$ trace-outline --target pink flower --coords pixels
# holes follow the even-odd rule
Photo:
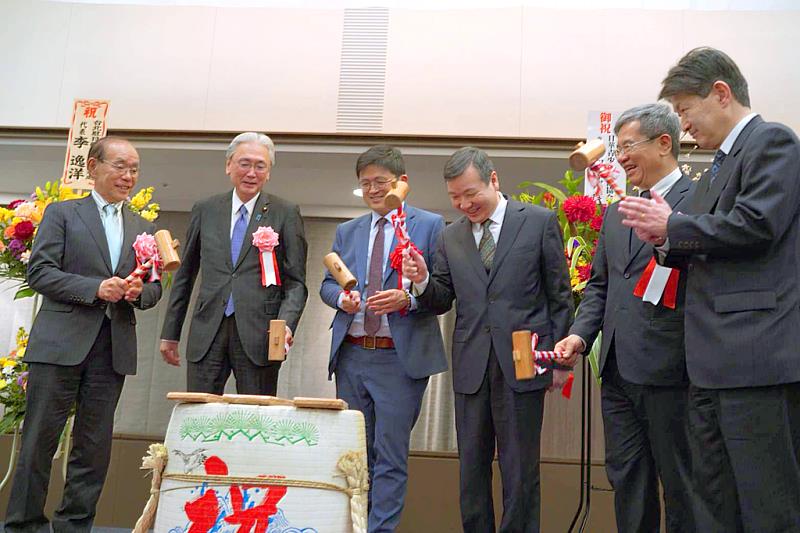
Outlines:
[[[602,215],[597,215],[592,218],[590,225],[591,229],[595,231],[600,231],[602,225],[603,219]]]
[[[150,259],[158,256],[158,250],[156,242],[153,236],[146,233],[142,233],[137,236],[133,246],[137,259],[142,264]]]
[[[578,265],[577,268],[578,275],[581,282],[586,281],[590,278],[591,272],[591,265]]]
[[[579,222],[590,222],[594,216],[596,211],[596,204],[593,198],[581,195],[575,195],[567,198],[563,204],[563,209],[568,221],[572,223]]]
[[[253,233],[252,244],[258,248],[260,252],[272,252],[279,243],[279,234],[273,230],[271,226],[265,227],[261,226]]]

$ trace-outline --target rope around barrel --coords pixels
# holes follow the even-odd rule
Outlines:
[[[369,485],[366,457],[362,452],[348,451],[338,459],[337,467],[345,478],[347,487],[325,482],[279,478],[270,478],[251,476],[206,475],[184,474],[162,474],[168,459],[167,448],[160,444],[152,444],[144,458],[142,468],[152,470],[153,474],[150,498],[141,517],[134,528],[134,533],[146,531],[153,525],[159,494],[171,491],[185,489],[187,485],[161,489],[161,480],[168,479],[189,483],[193,485],[200,483],[215,486],[242,484],[269,486],[281,486],[334,491],[346,494],[350,500],[350,513],[353,526],[353,533],[365,533],[367,529],[367,505]]]

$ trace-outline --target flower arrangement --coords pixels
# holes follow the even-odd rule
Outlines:
[[[22,360],[28,341],[28,335],[24,328],[19,328],[16,337],[16,347],[7,357],[0,357],[0,404],[4,406],[3,414],[0,420],[0,435],[12,431],[22,422],[25,412],[25,398],[28,373],[27,366]]]
[[[583,185],[583,176],[575,176],[572,170],[567,170],[559,182],[564,189],[544,183],[527,181],[518,186],[527,190],[516,196],[519,201],[543,206],[556,212],[563,234],[565,245],[564,255],[568,265],[573,296],[577,307],[581,300],[591,273],[591,265],[594,255],[606,205],[598,202],[593,198],[579,192]],[[540,189],[537,193],[527,192],[533,187]]]
[[[45,210],[51,203],[84,197],[87,193],[79,193],[56,182],[46,182],[44,188],[38,187],[29,199],[18,199],[5,206],[0,206],[0,281],[4,278],[18,283],[19,287],[14,299],[32,296],[35,292],[26,285],[26,271],[33,241]],[[151,202],[154,188],[149,187],[141,190],[126,203],[132,211],[148,221],[156,220],[161,206]]]

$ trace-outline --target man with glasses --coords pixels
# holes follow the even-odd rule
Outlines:
[[[53,531],[90,532],[110,460],[114,414],[126,376],[136,374],[137,350],[134,308],[147,309],[156,305],[161,296],[161,283],[124,279],[137,267],[132,244],[139,233],[154,233],[155,227],[125,207],[124,203],[135,186],[139,173],[139,154],[128,141],[117,137],[107,137],[93,143],[88,154],[87,170],[95,185],[91,194],[81,199],[54,203],[47,207],[35,238],[28,266],[28,284],[43,297],[42,306],[34,321],[24,359],[29,366],[24,427],[22,445],[7,509],[5,531],[9,533],[38,531],[47,527],[48,520],[44,513],[53,455],[71,409],[75,406],[74,435],[63,497],[52,519]]]
[[[701,148],[716,150],[712,165],[697,183],[688,203],[677,211],[658,194],[651,199],[630,198],[621,202],[620,211],[639,236],[657,246],[658,258],[665,265],[683,268],[687,278],[685,324],[686,362],[690,381],[689,404],[690,436],[699,453],[693,472],[702,506],[697,518],[698,532],[800,532],[800,464],[798,460],[796,415],[800,400],[800,278],[797,271],[800,249],[800,139],[784,124],[767,122],[751,111],[747,80],[731,58],[719,50],[702,46],[689,52],[671,68],[662,83],[660,97],[668,99],[680,117],[682,128],[691,134]]]
[[[623,225],[617,202],[607,209],[585,294],[569,336],[557,343],[555,350],[564,354],[558,363],[573,366],[581,353],[585,354],[601,330],[603,335],[598,365],[602,376],[601,400],[606,446],[606,470],[614,492],[617,529],[619,533],[656,532],[660,526],[659,480],[663,486],[666,532],[675,533],[695,532],[692,507],[691,456],[687,430],[688,378],[686,373],[683,328],[685,276],[671,289],[653,290],[652,297],[633,294],[652,258],[653,246],[638,239],[631,229]],[[658,192],[674,209],[683,208],[691,182],[678,168],[680,126],[678,116],[666,104],[648,104],[625,111],[617,120],[615,130],[618,140],[617,158],[627,174],[628,182],[638,188],[644,198]]]
[[[297,207],[276,196],[262,191],[275,161],[275,151],[273,141],[264,134],[249,132],[236,136],[227,148],[225,169],[234,189],[199,202],[193,208],[184,248],[181,267],[176,273],[161,337],[161,353],[167,363],[178,366],[180,362],[178,344],[196,277],[200,272],[202,280],[187,342],[187,391],[221,394],[232,371],[239,394],[276,395],[280,362],[270,362],[267,358],[269,321],[273,319],[285,320],[287,341],[290,345],[307,298],[307,289],[305,284],[307,245],[304,234],[303,220]],[[254,232],[260,227],[271,227],[278,235],[279,241],[275,251],[278,284],[263,285],[259,250],[252,243]]]
[[[321,299],[337,311],[333,324],[329,372],[336,375],[337,396],[347,402],[351,408],[360,410],[365,415],[370,479],[370,506],[368,529],[370,533],[394,531],[398,526],[405,499],[410,434],[419,414],[423,395],[430,376],[448,369],[442,339],[436,315],[417,309],[416,300],[409,292],[410,281],[404,277],[399,283],[399,273],[390,266],[390,254],[397,243],[392,223],[397,211],[386,206],[385,196],[394,182],[408,179],[400,150],[387,146],[375,146],[360,155],[356,165],[356,173],[365,203],[372,212],[338,226],[333,249],[358,279],[358,286],[347,294],[328,272],[320,288]],[[412,241],[428,259],[445,224],[441,216],[404,204],[407,230]]]

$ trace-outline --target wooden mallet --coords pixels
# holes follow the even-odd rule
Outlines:
[[[268,336],[268,361],[285,361],[286,357],[286,320],[270,320]]]
[[[358,283],[356,278],[350,271],[336,252],[332,252],[323,257],[323,263],[334,278],[346,293],[353,289]]]
[[[163,271],[168,272],[172,272],[178,269],[181,263],[177,250],[180,241],[172,239],[171,233],[167,230],[163,229],[155,232],[154,236],[162,266]]]

